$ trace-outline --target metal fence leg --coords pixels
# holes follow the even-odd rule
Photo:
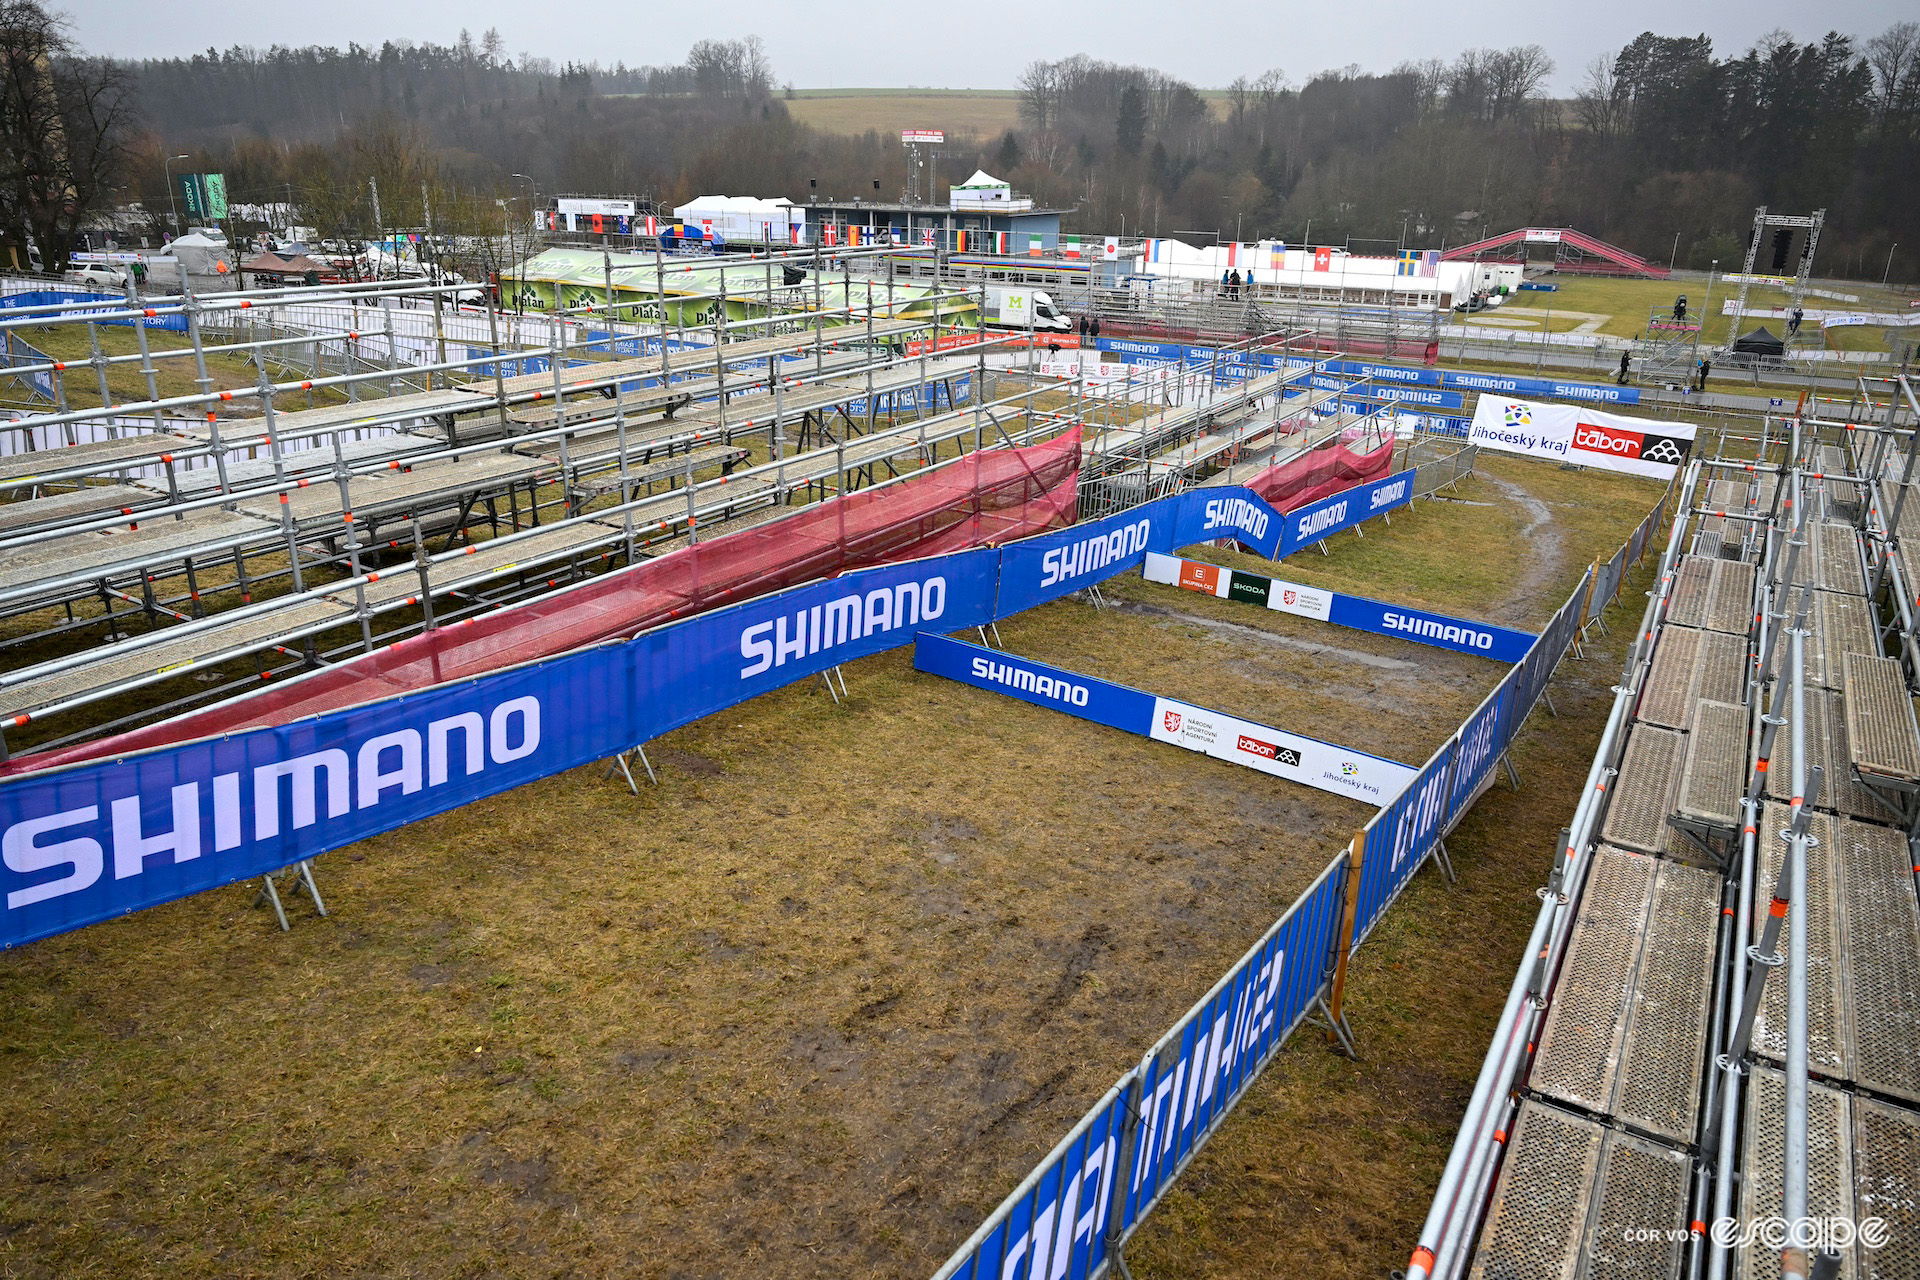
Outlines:
[[[1511,789],[1517,792],[1520,788],[1520,781],[1510,757],[1510,753],[1502,753],[1501,762],[1504,767],[1510,782]]]
[[[616,769],[623,774],[632,794],[636,796],[639,794],[636,781],[627,763],[626,757],[628,752],[623,751],[615,755],[603,778],[610,779]],[[630,751],[639,756],[651,782],[657,786],[658,780],[644,752],[644,744],[637,744]]]
[[[1457,884],[1457,879],[1443,840],[1436,840],[1433,856],[1449,885]]]
[[[328,914],[316,885],[310,859],[302,859],[299,863],[300,879],[313,902],[319,915],[324,918]]]
[[[256,908],[263,899],[270,902],[278,920],[279,926],[283,932],[291,930],[272,873],[262,876],[263,887],[254,900]]]

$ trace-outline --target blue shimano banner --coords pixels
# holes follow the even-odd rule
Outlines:
[[[0,945],[10,946],[259,874],[610,754],[633,738],[628,721],[640,691],[618,645],[353,710],[7,783],[0,791],[6,910],[0,918]]]
[[[1031,1187],[1002,1203],[975,1234],[938,1272],[934,1280],[1085,1280],[1107,1262],[1107,1228],[1127,1111],[1125,1100],[1135,1075],[1131,1070],[1111,1088],[1036,1170]]]
[[[1134,339],[1102,337],[1096,340],[1097,349],[1104,352],[1178,363],[1187,349],[1183,344],[1154,342]]]
[[[1150,734],[1155,711],[1155,697],[1144,692],[925,631],[917,637],[914,654],[914,669],[997,692],[1036,705],[1071,714],[1109,727],[1144,736]]]
[[[1158,499],[1109,517],[1009,543],[1000,550],[999,593],[995,617],[1005,617],[1087,587],[1143,563],[1147,550],[1171,550],[1176,516],[1186,495]]]
[[[1334,533],[1357,525],[1373,517],[1411,502],[1416,472],[1408,470],[1369,484],[1355,487],[1287,513],[1285,517],[1278,555],[1269,558],[1282,558]]]
[[[1492,624],[1461,619],[1400,605],[1391,605],[1361,597],[1332,593],[1328,620],[1335,624],[1384,635],[1393,635],[1437,647],[1516,664],[1525,656],[1537,637],[1532,634]]]
[[[1236,352],[1222,355],[1223,369],[1226,361],[1244,362],[1251,358],[1267,371],[1318,364],[1325,375],[1412,387],[1449,388],[1449,399],[1435,400],[1414,396],[1391,396],[1431,408],[1461,408],[1465,403],[1459,392],[1478,391],[1599,403],[1639,404],[1641,391],[1631,387],[1509,375],[1448,371],[1347,360],[1312,361],[1304,357],[1262,353],[1255,357]],[[1207,364],[1215,354],[1212,348],[1168,344],[1134,343],[1138,346],[1161,348],[1168,353],[1161,358],[1178,359],[1183,355],[1189,364]],[[1108,347],[1109,339],[1100,339],[1102,350],[1127,350],[1120,346]],[[1368,393],[1388,397],[1387,388],[1380,387]],[[1317,387],[1346,385],[1342,383],[1315,381]]]
[[[1443,375],[1444,386],[1461,390],[1492,392],[1505,395],[1536,396],[1600,403],[1638,404],[1641,392],[1636,388],[1605,384],[1593,384],[1485,373],[1449,371]]]
[[[1229,537],[1269,559],[1274,559],[1281,546],[1282,530],[1286,517],[1252,490],[1238,486],[1197,488],[1177,497],[1172,539],[1168,547],[1154,546],[1153,551],[1167,551]]]
[[[1386,385],[1367,388],[1363,393],[1368,398],[1429,409],[1459,409],[1464,407],[1464,396],[1461,392],[1410,386]]]
[[[921,629],[943,631],[982,626],[993,621],[999,551],[978,549],[923,560],[864,569],[644,632],[626,647],[645,677],[637,683],[644,705],[637,708],[631,746],[835,665],[910,643]]]
[[[250,877],[611,754],[835,664],[908,643],[920,627],[962,628],[991,622],[999,552],[980,550],[862,570],[656,629],[633,640],[329,715],[0,784],[0,889],[6,893],[0,947],[10,946]]]
[[[1342,857],[1148,1055],[1141,1066],[1137,1123],[1131,1161],[1119,1208],[1121,1231],[1130,1231],[1154,1205],[1193,1151],[1203,1144],[1318,996],[1331,968],[1332,954],[1338,947],[1347,863]]]

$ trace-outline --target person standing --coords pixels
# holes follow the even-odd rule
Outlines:
[[[1791,339],[1796,335],[1804,319],[1804,311],[1802,307],[1796,304],[1790,316],[1788,326],[1788,335]]]
[[[1230,296],[1230,271],[1223,270],[1220,281],[1222,297],[1226,297]]]
[[[1088,325],[1088,332],[1090,339],[1097,343],[1100,330],[1100,323],[1096,314],[1090,318]]]
[[[1235,300],[1239,299],[1241,280],[1238,271],[1234,270],[1230,273],[1229,290],[1229,297]]]
[[[1710,361],[1704,358],[1700,362],[1698,367],[1697,390],[1704,394],[1706,389],[1707,381],[1710,370]]]
[[[1623,352],[1621,356],[1616,381],[1618,385],[1627,385],[1629,377],[1631,356],[1631,352]]]

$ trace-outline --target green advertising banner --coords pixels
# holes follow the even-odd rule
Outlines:
[[[203,222],[218,221],[227,217],[229,211],[223,174],[182,174],[176,176],[182,201],[190,218]]]

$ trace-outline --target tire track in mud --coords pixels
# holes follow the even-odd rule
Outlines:
[[[1546,503],[1512,480],[1482,469],[1478,474],[1525,512],[1529,520],[1518,536],[1528,551],[1520,572],[1504,595],[1487,607],[1483,615],[1487,620],[1524,627],[1533,620],[1531,607],[1552,595],[1548,588],[1558,580],[1565,557],[1565,536]]]

